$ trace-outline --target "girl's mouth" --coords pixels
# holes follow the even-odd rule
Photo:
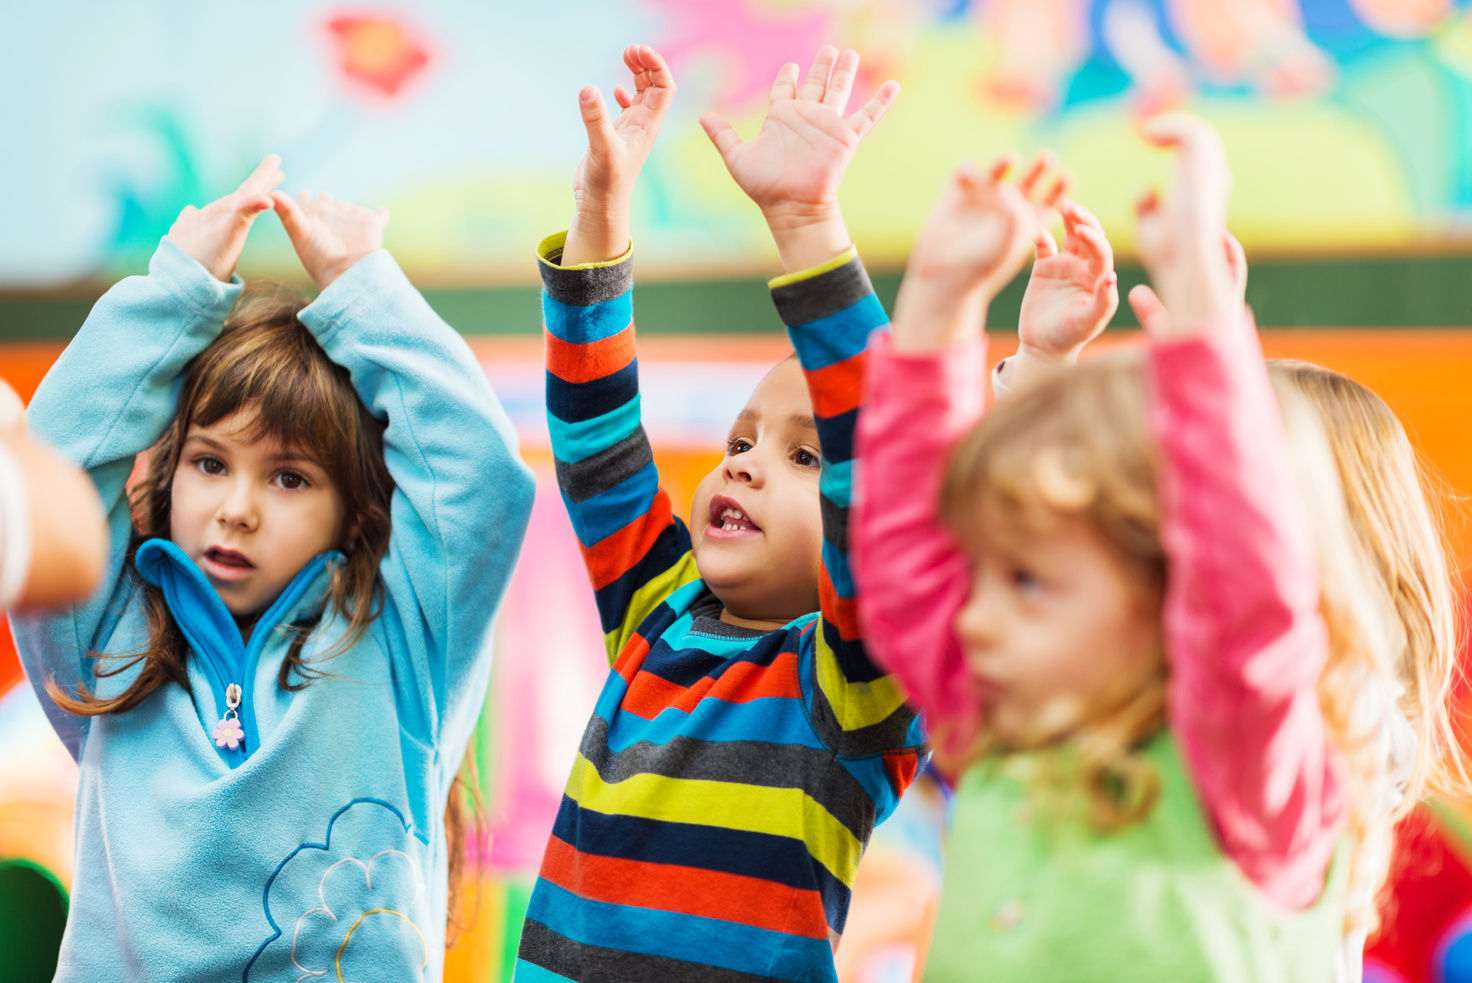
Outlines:
[[[712,498],[709,508],[708,525],[705,531],[707,536],[718,539],[734,539],[747,535],[761,532],[761,528],[749,518],[738,502],[728,496],[717,495]]]
[[[254,564],[239,552],[218,547],[214,547],[204,551],[203,562],[206,572],[220,579],[238,579],[247,575],[254,569]]]

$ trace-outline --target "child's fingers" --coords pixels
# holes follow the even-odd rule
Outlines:
[[[280,155],[268,154],[244,181],[237,188],[237,192],[249,192],[264,193],[279,185],[284,179],[284,175],[279,168],[281,161]]]
[[[742,142],[734,127],[722,117],[714,113],[704,113],[699,118],[699,123],[724,160],[729,161],[730,155]]]
[[[822,99],[828,87],[833,68],[839,56],[839,50],[834,45],[824,45],[819,48],[798,97],[805,100],[818,101]]]
[[[1004,151],[995,158],[987,169],[987,176],[990,182],[994,184],[1003,181],[1009,172],[1017,165],[1018,159],[1017,155],[1010,151]]]
[[[617,103],[623,110],[627,110],[633,103],[633,95],[621,85],[616,85],[614,91],[614,96]]]
[[[590,147],[605,147],[616,142],[617,138],[613,125],[600,92],[596,87],[590,85],[582,88],[578,95],[580,112],[588,137]]]
[[[847,49],[840,55],[834,68],[825,93],[822,99],[823,103],[841,116],[845,114],[857,73],[860,57],[856,50]]]
[[[1027,198],[1031,199],[1035,197],[1036,190],[1042,178],[1056,163],[1056,157],[1050,150],[1044,149],[1037,152],[1017,182],[1018,188]]]
[[[900,84],[892,80],[885,83],[873,97],[862,107],[847,118],[847,123],[860,138],[864,137],[883,116],[896,99],[900,91]]]
[[[1103,229],[1102,222],[1088,209],[1072,199],[1066,197],[1060,200],[1059,209],[1066,224],[1070,227],[1070,231],[1075,227],[1082,225],[1096,229],[1102,233]]]
[[[1102,232],[1089,225],[1079,224],[1074,227],[1072,232],[1076,239],[1084,248],[1080,251],[1088,263],[1091,274],[1098,278],[1113,270],[1113,260],[1112,247],[1107,238]]]
[[[775,102],[780,100],[796,98],[798,77],[800,73],[800,66],[796,63],[788,62],[781,66],[774,81],[771,96],[771,101]]]
[[[276,212],[289,238],[294,242],[303,231],[307,220],[303,207],[307,200],[307,192],[301,192],[295,200],[279,190],[273,190],[270,194]]]
[[[1059,206],[1059,202],[1065,199],[1067,192],[1071,190],[1075,180],[1074,175],[1068,171],[1060,171],[1056,177],[1047,193],[1042,197],[1042,204],[1047,208],[1057,210]]]
[[[239,213],[249,217],[253,217],[261,212],[272,208],[274,204],[273,198],[268,193],[247,193],[238,194],[234,209]]]
[[[1153,337],[1161,336],[1168,330],[1170,317],[1168,312],[1151,287],[1140,283],[1128,293],[1128,301],[1142,328]]]
[[[1040,260],[1047,259],[1058,255],[1059,249],[1056,240],[1050,231],[1045,227],[1040,225],[1037,229],[1034,239],[1035,259]]]
[[[1141,132],[1148,141],[1159,147],[1172,147],[1176,149],[1180,177],[1224,208],[1226,195],[1230,192],[1231,178],[1225,148],[1218,133],[1208,122],[1188,113],[1171,111],[1141,123]]]
[[[1222,233],[1231,279],[1239,299],[1245,303],[1245,298],[1248,275],[1248,267],[1245,252],[1239,241],[1227,230],[1223,228]]]
[[[637,57],[644,70],[647,86],[641,89],[641,93],[645,98],[645,105],[655,114],[662,114],[667,110],[676,88],[674,77],[665,59],[653,48],[647,45],[640,45],[637,50]]]
[[[1135,205],[1137,218],[1152,214],[1160,208],[1160,200],[1158,190],[1150,187],[1138,196]]]

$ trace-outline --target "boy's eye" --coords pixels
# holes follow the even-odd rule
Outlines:
[[[820,459],[818,455],[806,449],[799,449],[792,455],[792,460],[801,467],[816,467],[820,465]]]
[[[224,473],[226,469],[223,461],[216,457],[208,455],[203,455],[195,459],[194,464],[201,472],[211,475],[220,475]]]
[[[295,490],[308,486],[307,479],[299,473],[291,471],[283,471],[278,475],[278,480],[282,487],[288,490]]]
[[[750,451],[753,445],[748,441],[743,438],[733,438],[727,441],[727,455],[744,453]]]

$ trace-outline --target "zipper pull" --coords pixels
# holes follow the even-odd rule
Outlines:
[[[239,684],[231,683],[227,686],[226,695],[227,711],[216,726],[213,736],[214,741],[217,747],[235,750],[241,747],[244,741],[243,729],[240,723],[238,709],[242,702],[242,691]]]

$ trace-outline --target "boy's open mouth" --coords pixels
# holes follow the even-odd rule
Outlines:
[[[203,554],[204,565],[207,572],[221,578],[229,579],[247,574],[254,569],[254,565],[242,554],[236,551],[218,547],[212,547]]]
[[[714,495],[709,506],[709,524],[705,532],[718,538],[729,538],[762,531],[760,527],[748,517],[738,502],[728,496]]]

